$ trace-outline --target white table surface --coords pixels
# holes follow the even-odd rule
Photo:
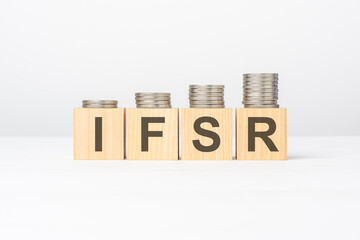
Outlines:
[[[287,239],[360,239],[360,137],[288,137],[288,161],[95,161],[76,161],[72,159],[72,138],[68,137],[59,138],[1,137],[0,145],[0,239],[165,239],[169,240],[178,239]]]

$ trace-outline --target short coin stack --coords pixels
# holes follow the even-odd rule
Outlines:
[[[243,103],[245,108],[279,108],[278,99],[278,73],[260,73],[258,74],[243,74]]]
[[[117,108],[118,101],[114,100],[83,100],[82,105],[83,108]]]
[[[169,93],[158,93],[146,92],[144,93],[137,93],[136,92],[135,97],[137,108],[171,108],[171,94]]]
[[[189,92],[190,108],[223,108],[225,107],[224,98],[224,85],[190,85],[189,88]]]

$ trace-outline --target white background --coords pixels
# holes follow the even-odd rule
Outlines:
[[[358,150],[360,137],[307,137],[313,135],[360,135],[359,89],[360,43],[360,0],[328,0],[270,1],[238,0],[234,1],[108,0],[87,1],[73,0],[1,0],[0,6],[0,135],[25,137],[0,137],[0,239],[89,239],[225,240],[234,239],[265,240],[341,239],[360,240],[360,155]],[[242,107],[242,74],[248,72],[278,72],[280,77],[280,106],[288,108],[288,161],[73,161],[72,116],[74,107],[80,107],[82,99],[118,99],[120,106],[135,107],[134,93],[141,91],[171,91],[173,107],[188,107],[188,84],[226,84],[226,107]],[[300,138],[292,135],[308,135]]]
[[[81,106],[81,99],[119,99],[119,106],[135,107],[134,93],[141,91],[171,91],[173,107],[188,107],[188,85],[199,83],[226,84],[226,107],[242,107],[242,74],[248,72],[278,72],[280,79],[280,106],[288,108],[288,135],[360,135],[359,87],[360,45],[360,0],[326,1],[303,0],[293,1],[278,0],[272,1],[259,0],[207,1],[136,0],[130,1],[106,0],[90,1],[70,0],[52,1],[2,0],[0,4],[0,135],[70,136],[72,132],[72,108]]]
[[[0,146],[5,146],[0,153],[0,239],[69,240],[109,240],[148,240],[298,240],[360,240],[360,153],[356,150],[360,144],[360,137],[288,137],[289,161],[132,161],[128,160],[112,161],[76,161],[72,160],[72,137],[0,137]]]

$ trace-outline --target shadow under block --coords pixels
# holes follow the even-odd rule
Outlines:
[[[232,109],[223,108],[215,109],[208,109],[191,108],[187,109],[181,109],[181,160],[232,160],[232,148],[233,144],[232,131]]]
[[[236,109],[236,158],[239,160],[287,160],[287,110],[284,108],[245,108],[243,109]]]
[[[149,109],[141,108],[133,108],[131,109],[127,109],[126,117],[127,121],[126,133],[127,145],[127,160],[178,160],[179,156],[179,109],[160,109],[153,108]]]
[[[122,160],[125,156],[125,110],[124,108],[74,108],[74,160]]]

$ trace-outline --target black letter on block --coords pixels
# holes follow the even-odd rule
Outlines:
[[[148,138],[151,137],[162,137],[163,135],[162,131],[149,131],[149,123],[165,123],[165,117],[142,117],[141,120],[141,151],[148,151]]]
[[[102,151],[102,117],[95,117],[95,151]]]
[[[201,128],[201,124],[205,122],[209,122],[212,126],[213,127],[219,127],[219,123],[218,122],[215,118],[211,117],[199,117],[194,123],[194,131],[200,135],[211,138],[213,140],[213,144],[209,146],[203,146],[200,142],[199,140],[193,140],[193,144],[195,148],[199,151],[204,152],[211,152],[217,150],[220,145],[220,138],[217,133]]]
[[[271,152],[278,152],[277,148],[273,142],[269,137],[271,135],[276,131],[276,124],[274,120],[270,118],[266,117],[249,117],[248,120],[248,151],[255,151],[255,139],[256,137],[260,137],[265,143]],[[269,128],[267,131],[263,132],[255,132],[255,124],[257,123],[264,123],[268,124]]]

